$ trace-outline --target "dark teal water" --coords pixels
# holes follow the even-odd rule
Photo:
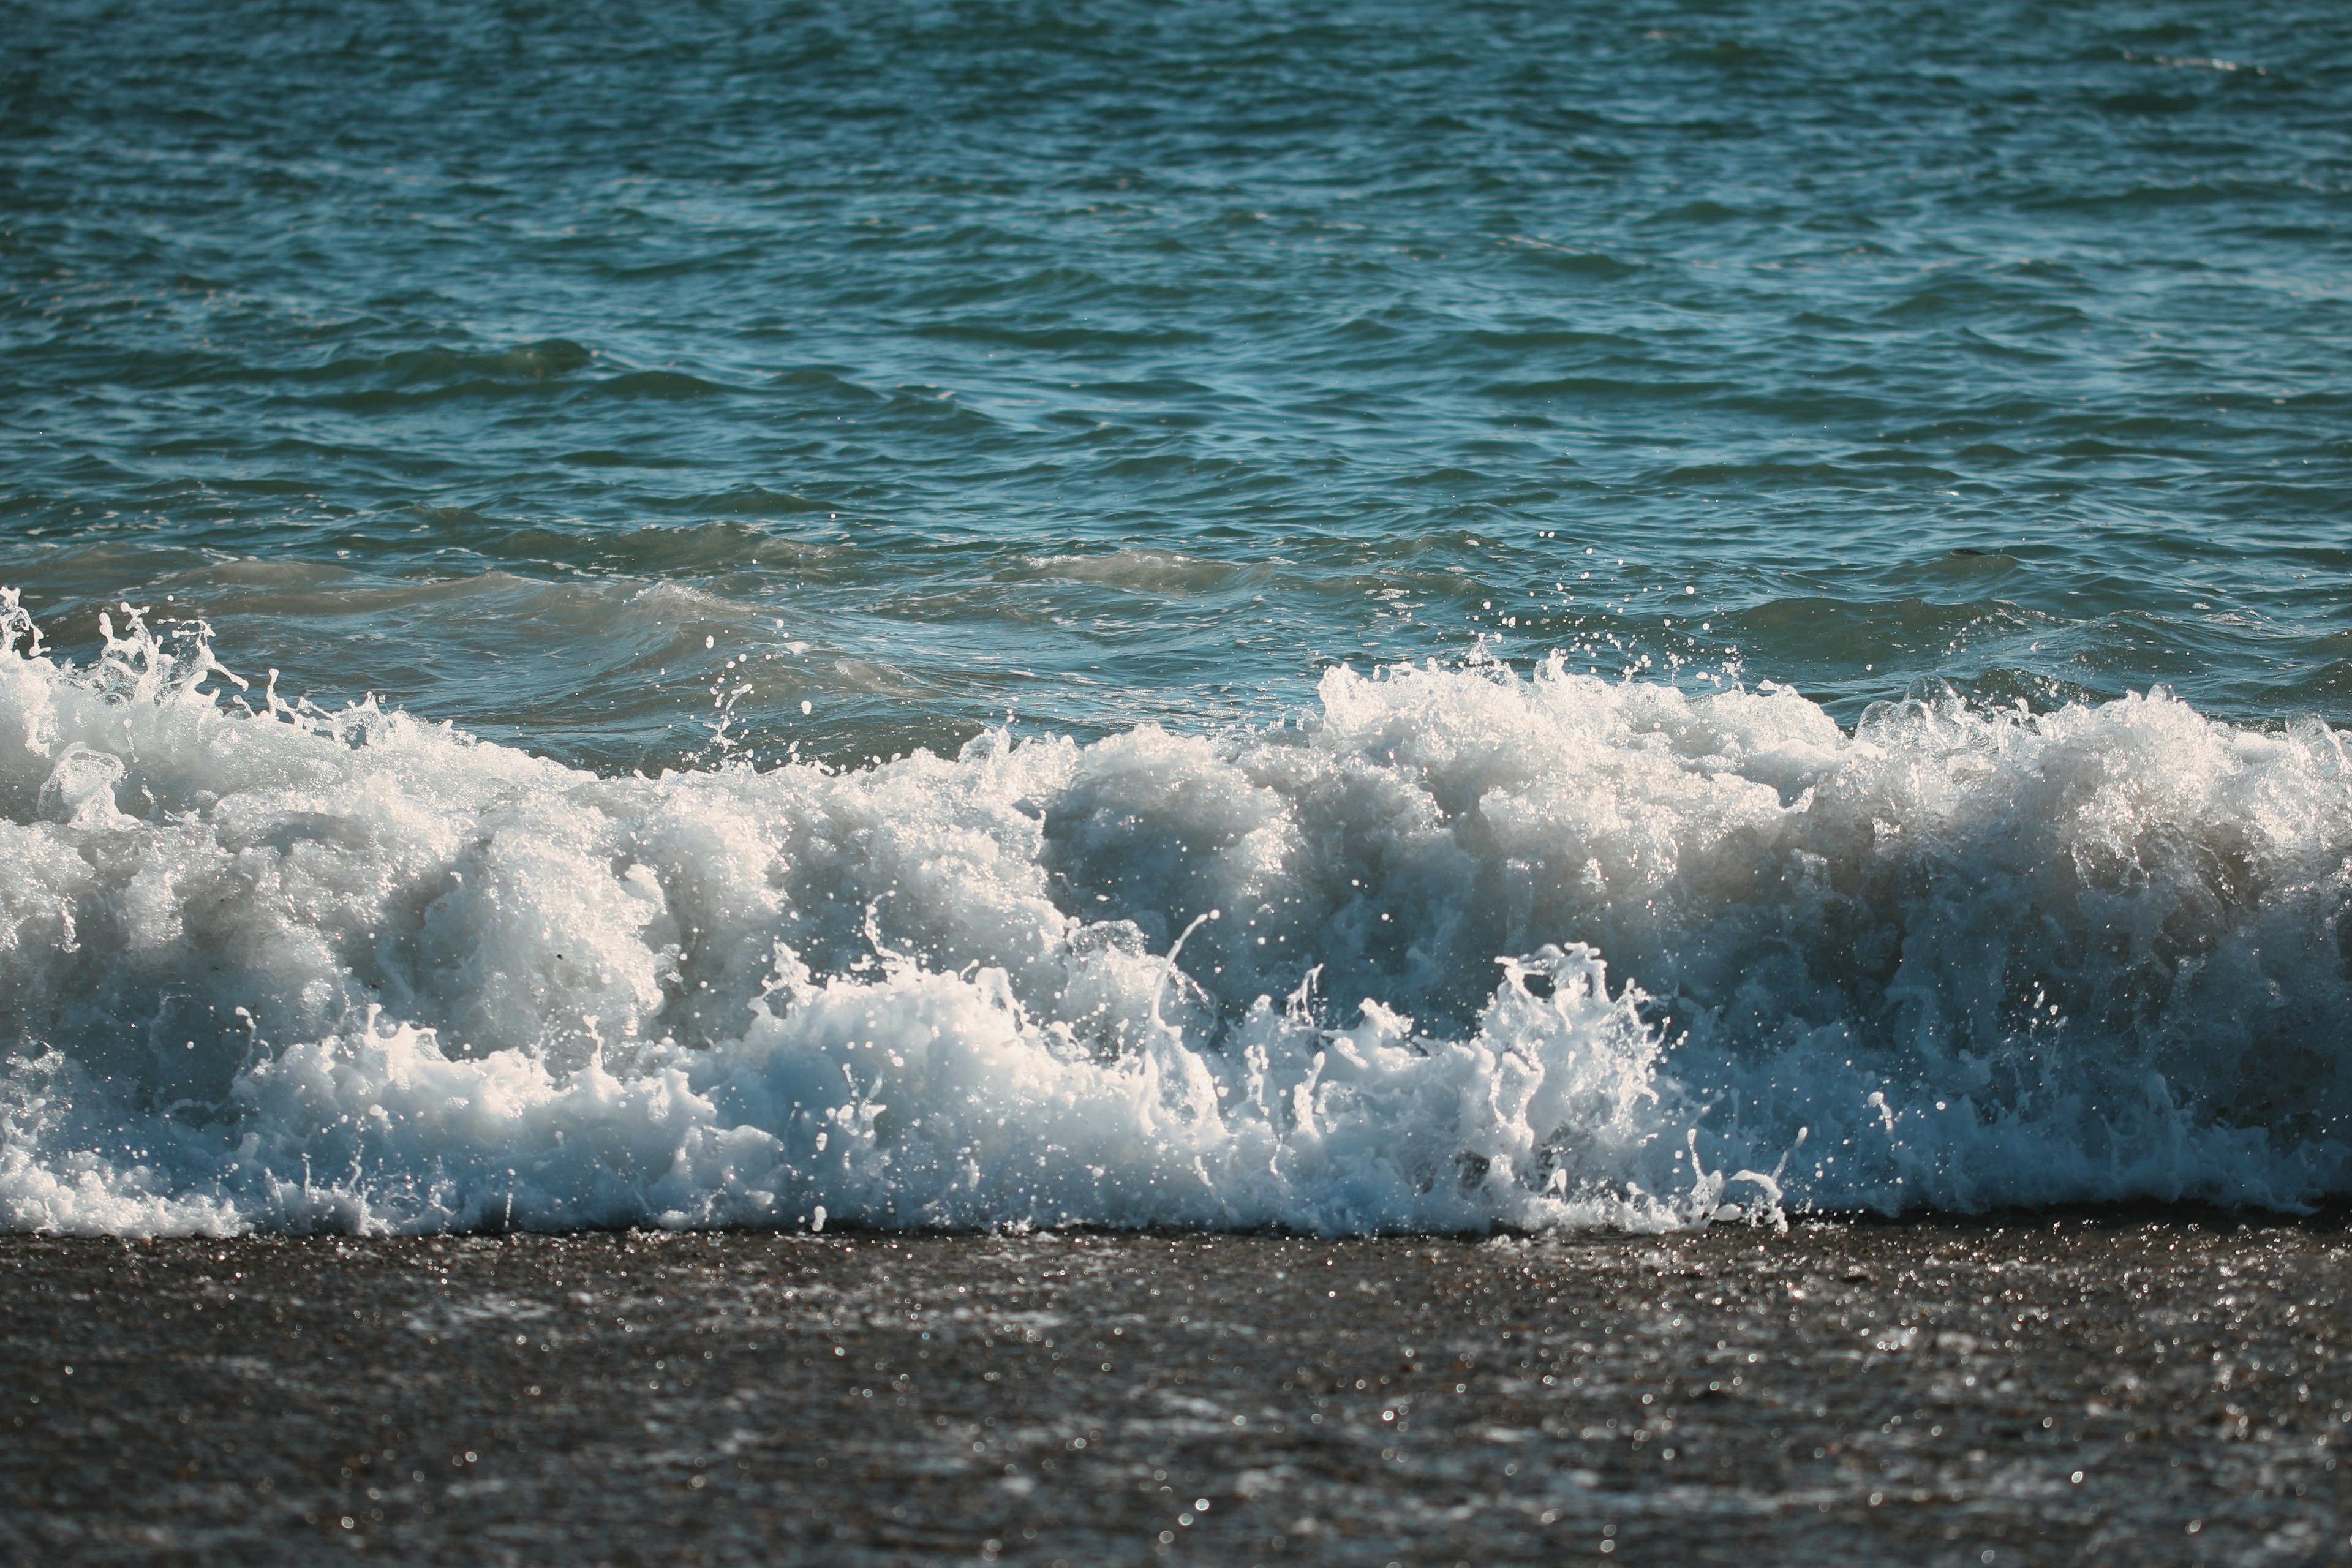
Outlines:
[[[2036,708],[2162,684],[2232,721],[2352,715],[2352,12],[2334,5],[302,5],[46,4],[0,9],[0,574],[68,650],[112,598],[211,618],[225,658],[331,701],[375,690],[417,712],[608,769],[697,757],[726,658],[759,664],[730,738],[839,758],[958,742],[1005,710],[1086,735],[1160,715],[1188,725],[1278,719],[1329,663],[1575,650],[1578,668],[1791,681],[1846,721],[1924,674]]]
[[[2352,1189],[2352,6],[2284,5],[0,5],[0,1226],[117,1231],[612,1225],[1139,1225],[1421,1232],[2178,1198],[2295,1208]]]

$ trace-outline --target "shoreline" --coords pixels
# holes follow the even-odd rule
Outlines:
[[[458,1237],[0,1238],[10,1443],[0,1464],[0,1556],[29,1563],[309,1563],[334,1553],[395,1563],[1465,1563],[1591,1561],[1922,1563],[2305,1561],[2347,1549],[2341,1444],[2352,1436],[2352,1314],[2336,1289],[2352,1248],[2345,1214],[2291,1218],[2174,1210],[1797,1222],[1787,1234],[1730,1226],[1675,1235],[1327,1240],[1263,1235],[583,1232]]]

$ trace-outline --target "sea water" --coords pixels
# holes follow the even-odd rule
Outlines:
[[[1634,1225],[2151,1198],[2298,1206],[2352,1195],[2352,15],[2327,5],[1236,5],[7,7],[0,43],[0,1224],[99,1232],[611,1225],[1286,1226],[1325,1232]]]

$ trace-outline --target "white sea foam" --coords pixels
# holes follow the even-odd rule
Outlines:
[[[741,1224],[1286,1226],[1327,1232],[1683,1224],[1801,1209],[1953,1207],[2151,1197],[2298,1205],[2352,1192],[2351,768],[2324,724],[2263,733],[2210,721],[2161,693],[2032,718],[1931,698],[1874,710],[1851,735],[1791,690],[1707,694],[1500,667],[1328,674],[1313,721],[1210,737],[1140,729],[1088,745],[984,734],[957,758],[604,779],[369,704],[330,714],[235,691],[198,639],[167,647],[134,619],[87,668],[47,657],[11,595],[0,627],[0,1225],[91,1232]]]

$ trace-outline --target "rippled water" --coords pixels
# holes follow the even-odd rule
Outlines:
[[[0,573],[66,662],[43,665],[9,612],[2,1024],[48,1079],[10,1080],[16,1224],[474,1223],[582,1118],[619,1117],[636,1143],[524,1193],[530,1217],[761,1219],[825,1199],[871,1218],[1433,1226],[1706,1212],[1735,1165],[1825,1207],[2175,1194],[2294,1203],[2344,1190],[2352,1163],[2352,877],[2339,725],[2351,717],[2352,15],[2339,6],[1789,5],[0,6]],[[934,1039],[987,1040],[1016,1131],[994,1156],[874,1121],[883,1103],[814,1000],[827,986]],[[645,1100],[582,1099],[576,1063],[625,1039],[695,1057],[696,1133],[734,1151],[665,1197]],[[341,1128],[397,1099],[408,1050],[537,1074],[496,1129],[410,1131],[353,1153]],[[824,1166],[774,1060],[836,1072],[876,1163]],[[1286,1098],[1340,1027],[1373,1062],[1311,1148]],[[1585,1100],[1436,1111],[1527,1057]],[[197,620],[218,658],[278,729],[241,729],[192,693]],[[1147,1057],[1197,1126],[1122,1144]],[[308,1100],[285,1047],[361,1066]],[[285,1185],[332,1148],[352,1172],[332,1202]],[[1814,1162],[1820,1127],[1889,1147]],[[1436,659],[1404,684],[1338,673]],[[320,716],[367,695],[406,718]]]
[[[2352,19],[2335,5],[1765,5],[541,6],[10,8],[0,286],[8,446],[0,571],[68,641],[111,595],[210,616],[227,656],[335,700],[366,692],[596,766],[649,765],[693,753],[723,659],[748,651],[762,667],[739,708],[748,743],[845,756],[960,740],[1004,710],[1094,733],[1147,713],[1265,721],[1332,662],[1581,647],[1602,669],[1721,670],[1794,682],[1846,719],[1923,673],[2038,704],[2168,683],[2218,715],[2345,717],[2352,678],[2345,599]]]

